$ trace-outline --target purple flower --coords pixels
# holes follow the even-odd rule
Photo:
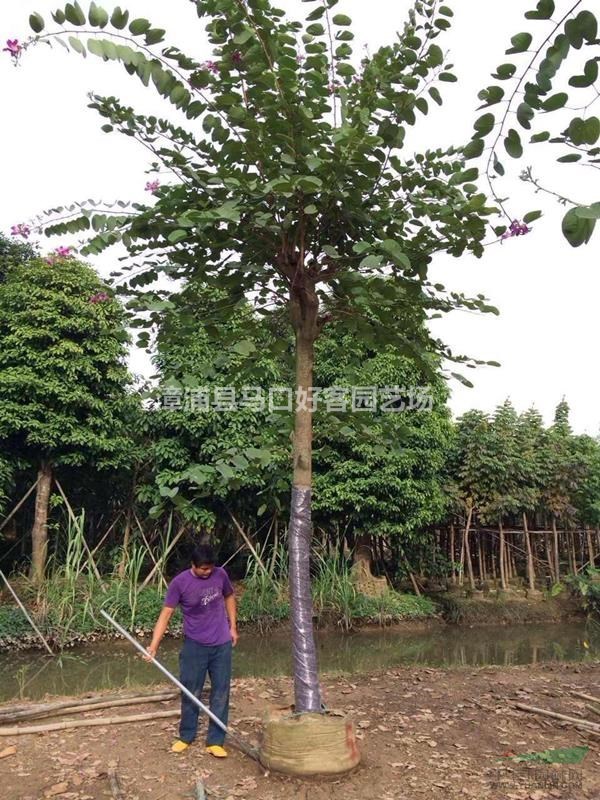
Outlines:
[[[329,88],[329,92],[330,94],[334,94],[340,89],[342,85],[340,82],[336,81],[332,81],[331,83],[330,81],[328,88]]]
[[[72,248],[68,246],[60,246],[55,249],[55,253],[58,258],[66,258],[70,257]]]
[[[296,56],[296,60],[298,64],[302,64],[306,59],[306,56],[302,55],[303,54],[299,54]]]
[[[11,236],[21,236],[25,239],[29,238],[31,231],[30,227],[27,224],[22,223],[11,226]]]
[[[95,304],[101,303],[110,300],[109,295],[105,292],[100,292],[91,296],[89,300],[90,303]]]
[[[523,223],[518,220],[513,220],[508,230],[503,233],[501,237],[502,242],[510,238],[518,236],[522,236],[528,234],[531,230],[527,224]]]
[[[231,58],[232,62],[236,67],[240,66],[243,62],[243,57],[242,53],[238,50],[237,50],[232,53]]]
[[[208,60],[200,66],[205,70],[217,74],[219,73],[219,67],[216,61]]]
[[[151,193],[155,194],[160,187],[160,182],[158,179],[154,179],[156,180],[146,182],[145,191],[151,192]]]
[[[15,40],[8,39],[6,43],[6,47],[3,48],[3,52],[9,52],[12,58],[17,61],[21,54],[24,48],[20,43],[18,39],[13,39]]]

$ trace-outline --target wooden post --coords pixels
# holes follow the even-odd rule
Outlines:
[[[450,535],[449,548],[451,567],[451,582],[454,586],[457,580],[456,576],[455,561],[455,528],[453,522],[450,525]]]
[[[531,591],[535,591],[535,574],[532,549],[530,535],[528,527],[527,514],[523,512],[523,527],[527,556],[527,576],[528,586]]]
[[[556,516],[553,514],[552,519],[553,547],[555,581],[557,584],[560,580],[560,565],[559,542],[557,527],[556,522]]]
[[[507,588],[505,553],[505,536],[502,521],[500,518],[499,523],[499,563],[501,587],[504,590],[508,589]]]

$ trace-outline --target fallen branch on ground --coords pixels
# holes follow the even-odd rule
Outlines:
[[[92,700],[68,701],[50,704],[35,706],[12,713],[5,713],[0,710],[0,724],[12,723],[28,719],[35,719],[44,717],[68,715],[107,708],[167,701],[178,696],[179,692],[169,691],[148,695],[139,695],[131,697],[116,697],[96,698]]]
[[[572,717],[548,710],[529,706],[515,702],[514,707],[521,710],[531,713],[549,717],[563,721],[571,724],[578,728],[600,734],[600,724],[597,724],[584,719]]]

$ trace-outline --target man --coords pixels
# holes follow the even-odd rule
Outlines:
[[[180,655],[180,681],[197,697],[202,693],[207,671],[211,682],[210,709],[226,726],[228,718],[232,654],[232,646],[237,645],[236,604],[233,588],[225,569],[215,566],[215,555],[211,546],[201,545],[193,549],[191,567],[177,575],[169,584],[164,605],[154,629],[151,643],[147,649],[149,656],[155,657],[175,609],[179,605],[183,612],[184,642]],[[179,738],[172,746],[172,752],[183,753],[197,736],[199,708],[182,693]],[[210,719],[206,742],[206,751],[217,758],[228,757],[224,746],[225,733]]]

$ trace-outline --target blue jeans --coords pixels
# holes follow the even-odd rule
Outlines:
[[[229,699],[232,665],[232,641],[216,646],[206,646],[186,638],[179,656],[180,670],[180,679],[184,686],[200,699],[207,672],[210,678],[211,686],[209,708],[226,726],[228,721]],[[181,704],[181,716],[179,732],[180,740],[190,744],[196,737],[198,725],[199,707],[182,693]],[[210,719],[206,742],[207,746],[224,744],[225,732]]]

